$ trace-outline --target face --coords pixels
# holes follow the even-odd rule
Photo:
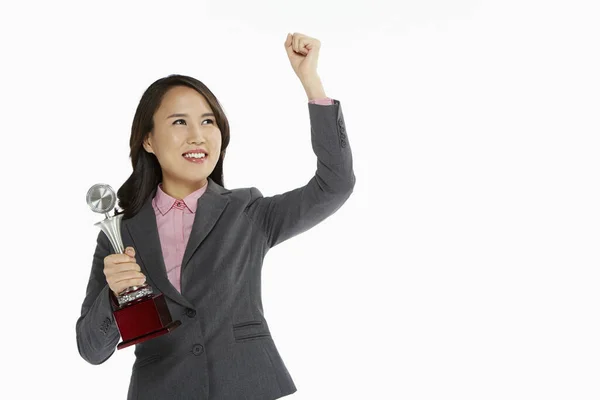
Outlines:
[[[219,159],[221,148],[221,133],[217,125],[213,112],[205,98],[194,89],[183,86],[177,86],[169,89],[153,117],[154,127],[153,131],[149,133],[143,144],[145,150],[156,155],[162,170],[162,188],[167,194],[179,199],[204,186],[207,182],[207,178],[214,169]],[[208,154],[201,163],[193,162],[182,156],[184,152],[196,149],[204,149]]]

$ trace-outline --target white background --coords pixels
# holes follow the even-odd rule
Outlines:
[[[125,399],[134,358],[133,348],[117,351],[103,365],[89,365],[78,354],[74,333],[89,275],[101,215],[91,212],[83,199],[90,185],[104,181],[117,189],[131,173],[128,144],[134,111],[143,92],[153,81],[172,73],[191,75],[204,82],[222,102],[232,127],[224,174],[227,188],[257,186],[266,197],[304,185],[315,173],[306,95],[289,63],[283,44],[287,33],[301,32],[322,41],[318,70],[328,96],[341,101],[357,179],[354,193],[339,211],[318,226],[270,250],[263,267],[263,304],[275,342],[298,388],[292,399],[596,399],[600,398],[599,247],[600,232],[599,149],[600,64],[598,12],[593,1],[317,1],[5,2],[0,9],[1,72],[2,252],[2,398]]]

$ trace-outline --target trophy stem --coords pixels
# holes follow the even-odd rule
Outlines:
[[[94,225],[98,227],[105,233],[113,247],[115,253],[124,253],[124,248],[121,237],[121,221],[124,215],[122,214],[112,217],[107,213],[107,218],[102,221],[98,222]]]

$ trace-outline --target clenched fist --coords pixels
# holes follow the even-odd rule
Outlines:
[[[321,43],[318,39],[296,32],[297,33],[287,35],[284,45],[291,65],[297,76],[302,80],[306,80],[311,78],[317,74],[317,69],[319,53],[321,47]]]
[[[146,279],[135,259],[135,250],[131,247],[127,247],[125,250],[125,254],[113,254],[109,255],[104,258],[104,273],[108,284],[113,293],[117,296],[126,289],[133,286],[140,286],[144,284]]]

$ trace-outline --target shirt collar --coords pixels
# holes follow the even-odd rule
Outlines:
[[[162,188],[162,181],[158,186],[154,200],[153,198],[154,203],[160,212],[164,215],[170,210],[171,210],[178,200],[164,192]],[[197,201],[207,189],[208,183],[201,188],[191,193],[182,200],[187,208],[192,212],[190,213],[195,213],[197,206]]]

